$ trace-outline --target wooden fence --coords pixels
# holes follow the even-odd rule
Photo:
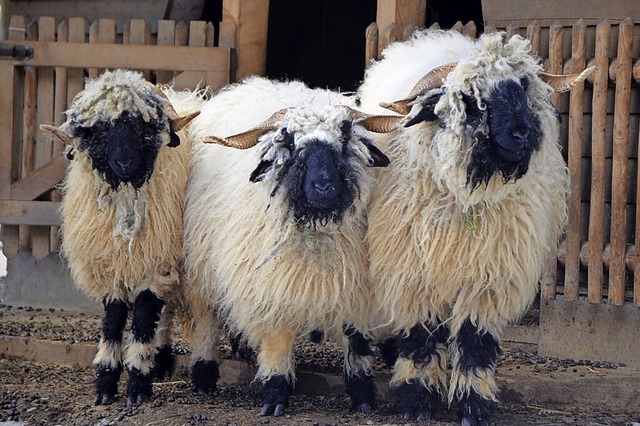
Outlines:
[[[640,26],[627,19],[616,25],[604,20],[596,25],[586,25],[581,19],[569,28],[557,22],[544,28],[534,21],[524,28],[511,24],[503,28],[508,37],[518,33],[531,41],[533,54],[541,58],[547,71],[552,73],[577,72],[591,65],[597,65],[597,72],[584,84],[567,93],[553,95],[552,101],[562,112],[561,141],[571,176],[571,193],[569,199],[569,219],[565,237],[549,264],[541,283],[541,296],[548,300],[563,299],[567,301],[587,300],[595,304],[606,303],[619,306],[629,302],[640,308],[640,248],[640,207],[638,166],[640,101]],[[379,57],[379,39],[384,39],[382,45],[409,37],[416,27],[397,28],[393,23],[380,32],[375,22],[366,29],[366,65]],[[464,25],[459,22],[452,28],[471,37],[476,37],[476,26],[472,21]],[[495,27],[487,25],[484,32],[496,31]]]
[[[199,85],[216,89],[232,81],[232,50],[235,30],[232,24],[221,23],[218,47],[214,47],[215,30],[212,24],[201,21],[191,21],[189,25],[167,20],[158,21],[157,33],[152,34],[145,20],[130,20],[119,33],[114,19],[101,19],[90,24],[83,18],[73,18],[56,24],[54,17],[43,17],[27,24],[22,16],[12,16],[7,40],[0,40],[0,118],[0,210],[1,238],[5,256],[11,259],[22,249],[30,250],[37,260],[59,250],[58,228],[60,192],[56,187],[63,178],[66,166],[61,144],[40,131],[38,127],[41,123],[60,125],[64,119],[63,113],[77,92],[83,88],[85,78],[97,76],[103,69],[124,68],[140,70],[152,82],[173,84],[176,89],[193,88]]]

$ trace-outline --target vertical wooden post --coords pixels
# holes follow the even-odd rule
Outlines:
[[[584,83],[580,83],[573,88],[570,93],[569,127],[568,138],[568,165],[571,182],[570,193],[568,199],[567,250],[565,269],[565,276],[564,295],[566,301],[577,301],[579,296],[580,256],[580,228],[582,151]],[[572,45],[571,72],[579,74],[586,66],[585,52],[586,48],[586,25],[582,19],[574,24],[572,30]]]
[[[264,75],[266,68],[266,52],[269,9],[269,0],[223,0],[223,8],[222,21],[234,23],[236,28],[235,37],[235,42],[238,64],[235,78],[239,80],[249,75]]]
[[[365,39],[365,68],[368,68],[371,64],[371,63],[379,58],[378,52],[379,38],[379,30],[377,25],[374,21],[366,28]]]
[[[562,25],[558,20],[549,27],[549,58],[547,72],[554,74],[561,74],[563,66],[562,47]],[[551,94],[551,101],[556,107],[560,107],[560,101],[562,94],[558,93]]]
[[[606,112],[608,80],[610,31],[611,27],[607,20],[601,22],[596,26],[595,45],[595,64],[597,68],[593,81],[592,116],[591,184],[588,247],[588,301],[592,303],[602,303],[603,273],[604,225],[605,156],[606,136]]]
[[[390,24],[394,23],[401,33],[405,27],[410,24],[420,28],[425,26],[427,0],[377,0],[377,15],[376,20],[378,27],[382,30],[387,29]],[[379,38],[378,52],[381,52],[385,45],[384,37]]]
[[[532,48],[531,53],[534,56],[538,56],[540,51],[540,33],[541,29],[540,24],[536,21],[532,21],[527,27],[526,33],[526,37],[531,43]]]
[[[609,273],[609,303],[615,305],[624,305],[625,269],[626,228],[627,192],[630,101],[632,64],[631,58],[633,39],[634,25],[630,18],[626,18],[619,26],[616,75],[614,126],[613,131],[612,199],[611,204],[611,228],[610,232],[611,248],[611,259]]]

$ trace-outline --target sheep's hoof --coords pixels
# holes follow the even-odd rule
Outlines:
[[[111,403],[117,392],[118,381],[122,371],[122,367],[120,366],[115,368],[107,367],[103,365],[99,365],[96,370],[94,386],[95,392],[95,405],[106,405]]]
[[[136,368],[132,368],[128,370],[127,395],[127,407],[131,407],[135,404],[141,404],[152,396],[153,393],[152,388],[152,380],[150,375],[146,375]]]
[[[266,403],[268,404],[264,404],[260,412],[261,416],[266,416],[271,414],[275,417],[281,416],[284,412],[285,408],[285,404],[270,404]]]
[[[175,368],[175,358],[172,354],[170,345],[165,345],[160,347],[154,358],[154,367],[151,373],[156,380],[161,381],[171,376]]]
[[[461,421],[461,426],[488,426],[489,424],[486,420],[482,419],[478,419],[471,417],[463,417]]]
[[[354,407],[354,411],[358,413],[367,414],[371,414],[374,410],[374,409],[369,403],[365,402],[364,402]]]
[[[429,388],[425,387],[416,380],[415,383],[406,383],[394,388],[401,410],[404,414],[404,419],[407,420],[415,419],[419,422],[425,422],[431,419],[437,408],[439,397],[437,391],[433,388]]]
[[[95,398],[95,405],[109,405],[112,401],[114,395],[102,394],[97,394]]]
[[[219,368],[217,362],[213,360],[198,360],[192,365],[191,372],[192,383],[197,393],[207,395],[213,394],[216,390],[216,386],[219,375]]]

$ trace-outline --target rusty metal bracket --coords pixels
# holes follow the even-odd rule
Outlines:
[[[15,60],[27,60],[33,58],[33,54],[34,52],[31,46],[16,44],[0,44],[0,59]]]

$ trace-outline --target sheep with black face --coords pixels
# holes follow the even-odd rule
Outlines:
[[[293,351],[295,338],[322,327],[329,336],[342,336],[343,323],[359,325],[367,313],[370,296],[367,284],[367,255],[364,245],[366,218],[365,209],[374,180],[371,168],[388,165],[388,158],[374,146],[367,131],[390,131],[400,118],[368,116],[351,108],[349,98],[333,91],[309,88],[300,82],[280,82],[254,77],[222,90],[204,105],[202,113],[189,127],[193,139],[217,143],[196,145],[185,210],[185,265],[191,301],[201,301],[194,314],[196,327],[192,374],[197,389],[207,392],[214,389],[218,374],[215,346],[216,310],[233,332],[245,337],[248,344],[257,351],[258,369],[256,379],[264,384],[262,415],[282,415],[296,378]],[[354,365],[347,349],[345,367],[348,388],[355,410],[368,411],[372,400],[371,356],[367,354]],[[349,328],[345,343],[352,353],[360,334]]]
[[[162,91],[144,80],[141,73],[125,70],[113,70],[86,82],[86,88],[75,97],[66,114],[68,119],[60,128],[44,125],[40,127],[67,144],[67,155],[70,160],[63,186],[62,217],[62,253],[67,260],[73,280],[81,290],[104,305],[105,312],[101,338],[96,356],[95,403],[108,404],[116,394],[118,382],[124,365],[128,371],[127,404],[140,403],[152,395],[152,377],[161,378],[171,370],[170,321],[172,311],[181,299],[178,284],[182,259],[182,217],[190,148],[186,138],[178,133],[198,112],[194,110],[180,118]],[[123,333],[130,307],[133,311],[131,332],[123,349]]]
[[[383,53],[383,59],[369,67],[359,93],[362,110],[375,113],[383,107],[407,115],[405,126],[374,140],[391,158],[390,169],[381,175],[370,202],[368,235],[371,281],[378,301],[371,317],[378,317],[380,326],[398,334],[399,355],[395,363],[391,383],[406,418],[428,419],[447,390],[449,402],[456,400],[462,425],[487,425],[494,408],[497,389],[494,378],[495,361],[500,351],[500,335],[506,323],[519,319],[534,299],[545,260],[564,230],[569,177],[559,146],[559,115],[548,99],[553,90],[545,80],[564,91],[588,74],[567,78],[544,74],[536,58],[530,55],[530,42],[516,35],[506,42],[503,33],[486,34],[475,40],[453,31],[421,31],[405,42],[391,44]],[[445,370],[448,354],[453,362],[450,381]]]

